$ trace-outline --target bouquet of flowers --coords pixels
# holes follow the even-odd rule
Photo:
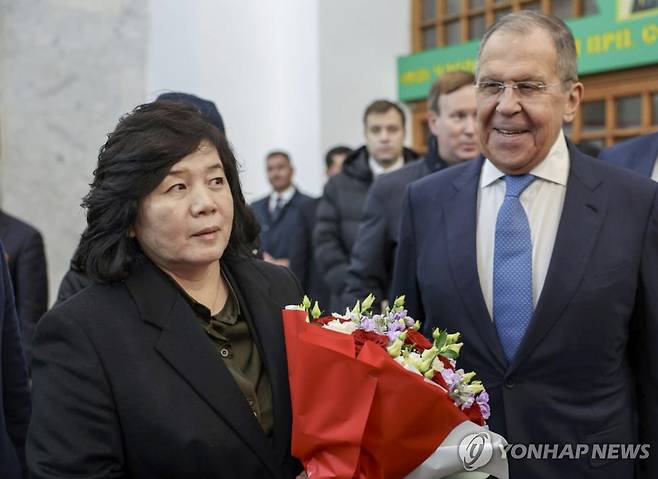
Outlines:
[[[506,443],[503,438],[487,430],[485,424],[490,413],[487,394],[481,382],[474,379],[475,373],[467,373],[456,367],[460,349],[459,334],[435,329],[431,341],[418,332],[420,324],[408,316],[404,306],[404,297],[397,298],[392,307],[377,315],[371,311],[375,297],[371,295],[344,313],[321,317],[319,305],[305,297],[302,305],[287,307],[283,315],[293,415],[292,454],[302,461],[310,479],[338,478],[399,479],[436,479],[460,472],[479,470],[503,479],[508,477],[507,465],[500,453]]]

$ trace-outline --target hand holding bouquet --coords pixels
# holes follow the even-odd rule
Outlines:
[[[310,479],[331,478],[439,478],[461,471],[487,466],[486,471],[500,478],[507,478],[507,465],[499,459],[504,439],[482,427],[489,416],[488,396],[482,384],[474,379],[475,373],[466,373],[456,365],[460,349],[459,335],[435,329],[432,342],[418,332],[420,325],[406,314],[403,296],[381,314],[373,314],[371,308],[375,297],[370,296],[344,313],[321,318],[317,302],[313,308],[307,297],[301,306],[288,308],[283,312],[293,413],[292,453],[304,463]],[[465,436],[482,435],[488,440],[458,444]]]

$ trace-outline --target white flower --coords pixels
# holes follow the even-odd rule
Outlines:
[[[356,323],[349,321],[345,322],[341,322],[341,321],[337,319],[331,321],[324,326],[324,328],[346,334],[352,334],[359,327]]]

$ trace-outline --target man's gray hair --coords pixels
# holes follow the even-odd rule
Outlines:
[[[477,55],[476,70],[476,78],[479,78],[479,69],[480,57],[484,47],[492,35],[498,31],[506,31],[521,34],[527,34],[536,28],[543,30],[549,34],[555,47],[557,55],[556,71],[563,82],[577,81],[577,52],[573,35],[568,26],[560,19],[554,16],[531,11],[523,10],[506,15],[492,25],[483,36]]]

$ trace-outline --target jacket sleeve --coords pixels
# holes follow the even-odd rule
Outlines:
[[[312,205],[302,205],[299,212],[296,230],[292,236],[291,242],[290,259],[290,269],[301,284],[304,292],[308,292],[309,284],[310,264],[313,260],[312,253],[312,221],[308,221],[308,215],[315,212],[314,206],[310,212],[306,210]]]
[[[32,342],[34,331],[39,320],[46,311],[48,303],[48,290],[47,267],[43,239],[39,232],[33,231],[22,246],[20,253],[16,258],[16,275],[14,279],[17,311],[20,322],[26,359],[28,364],[30,363]]]
[[[379,305],[386,297],[388,290],[391,273],[390,269],[392,249],[392,239],[388,229],[387,215],[390,213],[390,209],[385,207],[386,201],[386,191],[381,182],[375,181],[369,192],[365,203],[363,217],[352,252],[346,279],[346,290],[343,296],[343,304],[352,306],[356,301],[364,298],[371,293],[376,297],[375,305]]]
[[[392,286],[389,295],[389,301],[400,295],[405,295],[405,306],[410,316],[424,324],[424,312],[417,277],[417,256],[415,230],[413,212],[413,201],[412,197],[413,185],[407,188],[401,214],[401,220],[399,234],[399,240],[394,267]]]
[[[2,377],[2,398],[8,435],[13,445],[22,468],[24,477],[28,477],[25,459],[25,443],[30,414],[30,398],[26,365],[21,344],[18,321],[14,304],[14,298],[11,281],[5,259],[4,251],[0,246],[1,276],[4,298],[2,328],[2,355],[1,359]]]
[[[658,187],[656,192],[645,235],[642,260],[640,271],[639,288],[633,321],[635,326],[632,337],[635,342],[629,349],[634,352],[634,368],[638,390],[640,426],[640,444],[650,444],[650,451],[658,450],[658,412],[656,408],[658,401],[658,349],[655,345],[655,339],[658,335]],[[658,477],[658,455],[652,451],[648,458],[640,463],[640,471],[639,478],[646,479]]]
[[[338,191],[332,178],[327,184],[318,206],[313,237],[315,248],[315,257],[320,273],[332,292],[339,295],[343,292],[349,259],[349,253],[341,238],[341,219],[338,204]]]
[[[33,414],[28,433],[27,444],[27,460],[32,479],[52,479],[66,477],[74,477],[80,479],[121,478],[125,477],[123,468],[124,460],[119,420],[112,397],[111,389],[93,343],[82,328],[73,318],[65,316],[62,306],[47,313],[40,323],[35,336],[32,369]]]

